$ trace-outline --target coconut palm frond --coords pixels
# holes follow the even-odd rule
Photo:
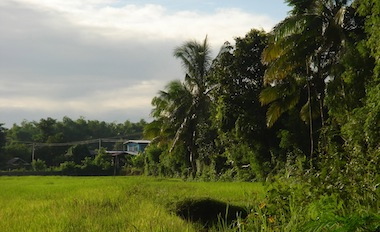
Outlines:
[[[290,63],[287,58],[288,57],[282,57],[271,63],[274,65],[269,66],[266,71],[264,75],[264,84],[266,85],[283,80],[290,76],[291,73],[298,67],[297,63]]]
[[[343,7],[340,7],[336,14],[335,14],[333,18],[336,24],[341,26],[341,28],[344,24],[345,16],[347,11],[347,7],[345,6],[341,6]]]
[[[292,15],[297,15],[306,13],[312,9],[314,8],[315,2],[314,0],[288,0],[284,1],[288,4],[288,6],[292,7],[291,14]]]
[[[300,111],[300,116],[301,120],[305,122],[305,123],[309,123],[310,121],[310,110],[311,112],[311,118],[313,119],[318,118],[319,114],[317,102],[315,100],[311,99],[311,103],[310,105],[310,101],[307,101],[302,107]]]
[[[268,64],[273,61],[277,59],[279,57],[284,53],[284,47],[279,43],[273,43],[271,44],[265,48],[262,54],[262,61],[264,64]]]
[[[276,87],[276,86],[273,87],[271,86],[264,89],[260,92],[259,99],[262,106],[267,105],[277,100],[281,97],[280,94],[280,93]]]
[[[273,30],[273,36],[272,36],[270,41],[276,42],[285,39],[294,34],[296,34],[300,33],[305,30],[305,19],[304,15],[294,15],[296,16],[288,17],[275,26]]]
[[[162,121],[156,120],[153,121],[145,126],[143,132],[144,138],[151,139],[153,139],[152,140],[160,135],[162,125]]]
[[[289,110],[295,108],[298,103],[300,99],[300,94],[298,93],[295,94],[290,96],[289,97],[286,102],[286,108]]]
[[[179,58],[185,70],[189,80],[196,81],[201,81],[198,79],[203,79],[206,74],[211,64],[211,50],[208,44],[207,35],[202,44],[195,41],[189,41],[185,43],[181,46],[175,49],[173,55],[177,58]]]
[[[274,124],[280,117],[283,113],[284,111],[283,107],[280,102],[273,102],[268,108],[266,116],[267,122],[267,127],[272,127]]]

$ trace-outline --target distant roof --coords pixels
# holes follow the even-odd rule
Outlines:
[[[18,157],[14,157],[16,158],[13,158],[6,163],[9,165],[21,165],[19,164],[23,165],[27,165],[30,164],[26,161]]]
[[[112,156],[116,156],[126,154],[128,153],[125,151],[106,151],[106,153],[112,155]]]
[[[144,144],[148,144],[152,141],[148,140],[129,140],[123,143],[126,144],[131,143]]]

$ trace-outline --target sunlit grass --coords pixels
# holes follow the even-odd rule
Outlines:
[[[176,179],[163,179],[144,177],[0,177],[0,231],[117,231],[195,231],[192,224],[181,219],[171,212],[174,203],[186,198],[195,197],[207,197],[242,206],[248,206],[252,199],[263,196],[263,189],[261,185],[256,183],[222,183],[186,182]]]

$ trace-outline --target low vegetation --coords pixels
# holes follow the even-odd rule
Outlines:
[[[247,210],[256,202],[252,199],[262,199],[264,195],[263,185],[256,183],[220,183],[186,182],[179,179],[169,179],[142,177],[32,177],[0,177],[0,209],[0,228],[4,231],[110,231],[197,231],[204,226],[200,224],[194,224],[176,215],[176,210],[183,201],[191,199],[212,199],[219,204],[238,205]],[[214,231],[218,231],[224,224],[214,224]],[[225,212],[220,213],[221,222],[224,217]],[[208,204],[208,210],[213,210],[213,206]]]

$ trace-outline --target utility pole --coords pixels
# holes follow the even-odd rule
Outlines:
[[[35,159],[35,143],[33,143],[32,146],[32,157],[31,161],[33,162]]]

